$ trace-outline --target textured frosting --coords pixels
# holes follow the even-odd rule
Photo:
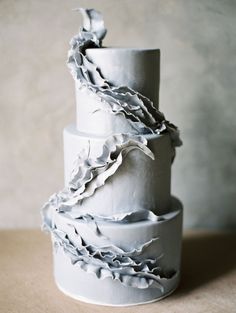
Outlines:
[[[152,210],[155,214],[160,215],[167,213],[170,207],[171,171],[172,150],[170,138],[168,134],[157,135],[157,134],[150,135],[141,135],[148,143],[148,147],[155,156],[154,160],[139,149],[134,149],[127,154],[125,158],[122,158],[122,163],[114,174],[109,177],[103,186],[97,189],[93,196],[85,198],[80,204],[72,208],[73,211],[77,211],[94,215],[101,215],[105,216],[132,211],[136,211],[141,209]],[[85,134],[77,131],[75,125],[70,125],[65,128],[63,133],[64,141],[64,158],[65,186],[69,186],[77,163],[78,156],[83,154],[91,159],[96,160],[103,152],[104,138]]]
[[[86,244],[81,236],[75,230],[76,244],[69,240],[67,233],[53,228],[51,231],[54,237],[56,245],[62,246],[67,255],[70,257],[72,264],[77,264],[80,268],[89,273],[94,273],[96,277],[102,279],[109,278],[118,280],[123,284],[127,286],[144,289],[150,286],[160,288],[162,292],[164,290],[163,286],[158,282],[161,278],[172,277],[173,273],[167,274],[163,274],[158,264],[158,258],[152,259],[144,259],[140,261],[135,258],[141,255],[145,249],[158,239],[157,237],[130,251],[125,251],[112,244],[108,244],[101,247],[94,246],[90,244]]]
[[[127,86],[131,89],[141,93],[153,101],[153,105],[158,108],[159,81],[160,51],[156,49],[149,49],[101,48],[94,48],[86,49],[86,56],[90,61],[98,66],[99,73],[109,82],[111,86]],[[139,134],[141,130],[134,127],[136,124],[130,122],[123,113],[113,114],[111,111],[96,93],[87,88],[81,87],[80,82],[76,82],[76,118],[78,131],[91,134],[106,136],[118,133],[126,133]]]
[[[68,206],[71,210],[76,204],[80,204],[82,200],[93,195],[96,190],[104,185],[106,180],[116,172],[121,165],[123,160],[129,152],[135,149],[139,149],[153,160],[154,156],[150,149],[146,145],[146,141],[144,137],[138,136],[133,137],[127,134],[119,134],[110,137],[105,141],[101,155],[94,159],[89,157],[86,151],[78,155],[74,168],[72,172],[72,176],[68,186],[58,193],[52,196],[50,200],[46,205],[50,205],[55,202],[60,203],[60,206]]]
[[[122,285],[142,289],[146,289],[150,287],[159,289],[161,294],[165,292],[165,281],[172,279],[178,274],[178,267],[176,263],[179,259],[176,254],[180,244],[181,230],[181,205],[176,199],[172,199],[172,210],[167,214],[160,217],[156,216],[151,212],[132,212],[117,216],[110,216],[109,219],[101,216],[71,216],[71,212],[61,211],[60,214],[54,209],[45,208],[44,217],[45,217],[44,224],[45,229],[51,231],[54,244],[57,249],[62,248],[66,256],[70,258],[72,265],[76,265],[84,271],[95,274],[96,277],[102,279],[109,278],[120,281]],[[175,244],[177,248],[168,250],[168,245],[174,246],[170,237],[175,236]],[[168,235],[169,243],[164,243]],[[128,233],[130,238],[127,238],[127,229]],[[120,242],[120,248],[116,243]],[[133,236],[135,236],[136,245]],[[172,257],[173,252],[175,257]],[[175,226],[173,229],[173,222]]]
[[[115,116],[121,115],[125,117],[132,128],[136,130],[136,135],[129,133],[122,133],[114,134],[104,139],[101,155],[92,158],[87,151],[79,155],[75,161],[71,179],[68,184],[63,190],[52,196],[42,209],[44,224],[44,229],[52,232],[55,247],[63,247],[73,264],[79,264],[83,271],[95,273],[97,277],[102,279],[108,277],[120,281],[123,285],[140,289],[144,289],[151,286],[165,292],[162,281],[171,279],[177,273],[176,269],[171,269],[166,273],[159,265],[159,256],[155,255],[153,259],[145,258],[144,250],[155,242],[157,238],[152,238],[146,242],[134,247],[130,250],[124,250],[119,245],[111,243],[99,247],[90,243],[86,243],[77,228],[69,236],[65,224],[54,224],[54,218],[66,217],[74,221],[82,220],[92,225],[98,238],[104,237],[98,222],[119,224],[132,223],[140,221],[152,221],[157,223],[166,219],[142,208],[134,212],[119,213],[108,216],[80,213],[78,208],[84,199],[93,198],[97,191],[101,189],[107,181],[113,177],[122,166],[124,159],[128,157],[131,151],[138,150],[150,159],[154,159],[154,155],[147,145],[144,135],[169,134],[172,141],[173,151],[175,147],[181,145],[178,129],[166,120],[163,114],[155,107],[150,99],[127,86],[115,86],[103,77],[96,65],[86,56],[86,49],[100,48],[106,32],[101,15],[98,11],[80,9],[84,17],[84,25],[77,36],[73,37],[71,41],[71,47],[68,57],[68,65],[75,80],[77,88],[85,89],[101,100],[101,109]]]
[[[165,120],[164,115],[154,107],[152,101],[143,95],[127,86],[121,86],[119,87],[111,85],[108,81],[103,78],[96,65],[89,60],[86,55],[86,49],[91,48],[97,48],[101,47],[101,43],[106,33],[103,22],[102,17],[98,12],[94,16],[94,10],[88,10],[80,9],[85,18],[84,25],[80,32],[77,36],[73,37],[70,43],[71,47],[68,57],[68,65],[75,80],[78,88],[87,88],[101,99],[104,109],[114,114],[124,114],[124,115],[133,127],[140,134],[169,132],[173,141],[173,145],[177,146],[181,145],[177,128],[172,124]],[[89,21],[95,17],[96,23]]]
[[[86,49],[86,56],[92,63],[96,64],[102,76],[113,86],[126,86],[144,95],[152,101],[154,106],[158,109],[159,97],[160,73],[160,50],[158,49],[125,48],[101,47],[97,48]]]

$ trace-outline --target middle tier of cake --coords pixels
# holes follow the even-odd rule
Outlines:
[[[96,190],[92,197],[86,198],[73,209],[75,213],[77,209],[80,214],[86,214],[106,216],[143,210],[149,210],[153,212],[157,215],[162,215],[168,213],[171,199],[170,194],[171,168],[171,164],[173,153],[170,136],[166,133],[161,135],[145,135],[148,145],[155,157],[154,161],[139,149],[135,149],[129,152],[118,169],[115,174],[111,176],[107,179],[105,184]],[[108,137],[97,136],[85,134],[78,131],[74,125],[70,125],[64,129],[64,146],[65,180],[65,185],[68,186],[75,163],[78,155],[86,153],[90,158],[97,158],[101,155],[104,143]]]

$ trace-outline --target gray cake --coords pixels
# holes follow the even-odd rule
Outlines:
[[[180,277],[180,268],[182,225],[182,204],[178,199],[171,196],[171,165],[175,156],[175,148],[181,145],[178,128],[170,123],[159,110],[160,50],[154,49],[111,48],[102,47],[102,41],[107,33],[100,13],[94,10],[80,9],[84,19],[84,24],[78,35],[74,36],[70,43],[71,47],[68,56],[68,65],[75,81],[77,110],[76,111],[76,125],[70,125],[64,129],[64,145],[65,189],[51,196],[42,209],[43,229],[51,233],[53,247],[55,280],[58,287],[66,294],[76,299],[91,303],[116,306],[134,305],[158,300],[168,295],[177,287]]]

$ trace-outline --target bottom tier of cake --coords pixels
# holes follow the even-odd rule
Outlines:
[[[168,295],[176,289],[180,276],[181,243],[182,233],[182,206],[179,200],[172,198],[172,207],[167,215],[158,216],[146,211],[127,214],[123,216],[114,216],[108,220],[101,217],[83,216],[75,218],[67,212],[58,212],[53,210],[45,213],[45,221],[51,232],[54,252],[54,274],[56,283],[60,290],[66,294],[76,299],[91,303],[114,306],[124,306],[133,305],[156,301]]]

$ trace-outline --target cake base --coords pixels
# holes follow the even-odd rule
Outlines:
[[[62,246],[53,245],[54,255],[54,275],[57,286],[65,294],[75,299],[89,303],[110,306],[128,306],[148,303],[160,300],[170,294],[177,288],[180,278],[181,241],[182,237],[182,204],[176,199],[172,197],[172,206],[169,215],[163,215],[163,220],[157,221],[144,221],[119,225],[111,223],[107,223],[99,225],[102,232],[107,235],[113,240],[132,247],[135,241],[145,240],[145,242],[157,236],[158,240],[151,246],[147,248],[146,257],[163,254],[163,256],[160,260],[160,267],[164,269],[173,271],[173,275],[166,277],[160,277],[159,282],[162,288],[159,288],[154,284],[147,287],[141,285],[137,287],[129,286],[125,285],[120,279],[108,277],[102,275],[98,276],[92,265],[85,270],[79,263],[73,264],[69,256],[64,250]],[[65,228],[64,223],[68,222],[66,217],[60,216],[57,221],[55,217],[56,227]],[[89,234],[86,224],[80,223],[79,228],[82,233]],[[93,237],[89,235],[88,239]]]
[[[159,301],[167,297],[173,293],[177,288],[179,284],[179,280],[177,283],[176,287],[172,289],[169,293],[167,293],[161,297],[156,298],[149,301],[141,302],[137,303],[139,302],[124,304],[126,303],[120,304],[113,304],[96,301],[93,301],[90,299],[80,296],[69,293],[69,292],[59,285],[57,281],[55,281],[57,288],[63,293],[67,296],[76,300],[90,304],[100,305],[103,306],[122,307],[133,306],[151,303]]]

